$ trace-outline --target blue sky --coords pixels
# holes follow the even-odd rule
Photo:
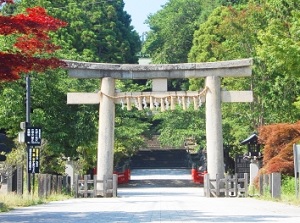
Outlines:
[[[127,13],[131,15],[132,23],[132,24],[135,28],[136,31],[141,35],[144,31],[149,31],[149,27],[145,24],[144,23],[150,13],[151,15],[161,9],[161,6],[168,2],[170,0],[124,0],[125,6],[125,11],[127,11]]]

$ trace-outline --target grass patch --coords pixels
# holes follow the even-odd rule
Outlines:
[[[283,176],[282,180],[281,191],[281,198],[279,199],[272,198],[270,191],[270,188],[264,188],[264,195],[259,197],[260,199],[273,201],[280,202],[292,205],[300,206],[300,198],[297,198],[296,196],[295,185],[295,177]]]
[[[36,195],[27,194],[19,195],[18,195],[14,193],[10,193],[8,194],[0,194],[0,212],[6,212],[17,207],[24,207],[41,204],[47,203],[52,201],[56,201],[69,199],[72,198],[68,195],[60,194],[53,194],[49,196],[46,198],[41,198]]]

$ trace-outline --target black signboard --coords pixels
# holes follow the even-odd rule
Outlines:
[[[236,155],[235,164],[235,173],[242,177],[243,177],[244,172],[249,174],[250,172],[250,162],[249,160],[244,158],[244,155]]]
[[[28,150],[28,163],[27,170],[28,168],[28,173],[33,173],[31,174],[38,173],[39,173],[40,162],[40,149],[38,148],[33,147],[29,147]]]
[[[40,146],[41,144],[41,138],[42,132],[41,128],[35,127],[28,127],[26,128],[25,137],[25,143],[29,146]]]

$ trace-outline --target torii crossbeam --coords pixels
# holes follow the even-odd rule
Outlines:
[[[68,93],[67,104],[100,104],[97,161],[97,179],[103,181],[105,177],[112,179],[113,173],[114,126],[115,112],[115,103],[127,104],[127,109],[131,109],[132,100],[134,100],[138,109],[143,109],[142,105],[146,106],[150,102],[150,109],[152,104],[160,105],[162,111],[169,108],[172,109],[174,105],[174,98],[180,98],[184,110],[186,106],[186,101],[191,99],[195,107],[202,102],[206,102],[206,129],[207,151],[207,160],[208,172],[211,176],[224,175],[223,141],[222,130],[222,125],[221,102],[253,102],[253,96],[252,91],[221,91],[220,77],[242,77],[251,76],[252,72],[252,59],[243,59],[237,60],[216,62],[175,64],[154,64],[146,65],[93,63],[73,61],[66,61],[70,76],[76,78],[89,78],[102,79],[100,93]],[[203,91],[195,92],[167,92],[167,79],[181,79],[183,78],[206,78],[205,87]],[[115,79],[153,79],[152,92],[117,93],[115,90]],[[104,191],[103,184],[97,184],[98,196],[112,196]]]

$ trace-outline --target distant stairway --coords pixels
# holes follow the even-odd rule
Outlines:
[[[166,150],[154,150],[140,151],[135,155],[131,158],[131,169],[175,169],[188,168],[188,153],[183,149],[170,149]]]

